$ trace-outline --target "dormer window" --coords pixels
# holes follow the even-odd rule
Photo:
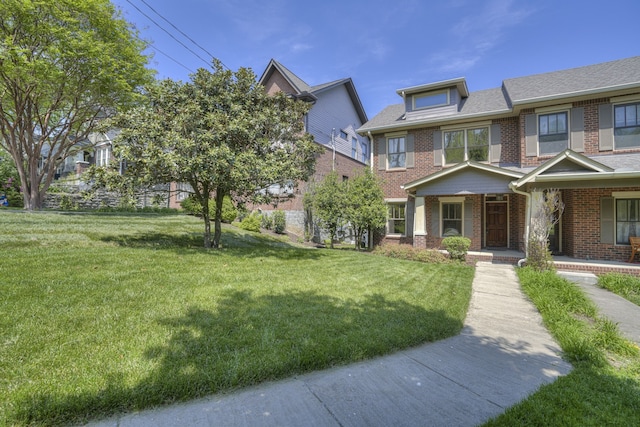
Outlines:
[[[449,96],[449,90],[442,90],[444,91],[431,92],[420,94],[413,95],[413,110],[431,108],[448,105],[450,103]]]

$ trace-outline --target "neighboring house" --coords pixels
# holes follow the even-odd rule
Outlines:
[[[369,165],[371,157],[371,150],[368,136],[357,134],[357,130],[368,120],[352,80],[347,78],[313,86],[309,85],[281,64],[272,58],[259,80],[270,95],[281,91],[312,104],[310,111],[305,117],[305,129],[324,150],[318,157],[316,163],[316,171],[310,181],[319,182],[334,169],[344,179],[348,179]],[[267,190],[282,197],[276,208],[271,205],[260,205],[261,210],[266,211],[277,209],[285,211],[287,219],[287,229],[301,235],[310,226],[309,219],[304,211],[303,197],[309,183],[300,182],[295,189],[293,183],[283,188],[275,186]]]
[[[536,189],[559,188],[566,209],[551,234],[550,243],[553,253],[580,259],[626,261],[630,255],[629,236],[640,236],[640,56],[621,60],[578,68],[504,80],[500,88],[469,92],[464,78],[399,89],[403,102],[388,107],[357,130],[373,141],[373,166],[383,180],[389,215],[385,242],[407,243],[422,248],[440,248],[441,240],[448,235],[463,235],[471,238],[471,250],[510,249],[523,252],[530,218],[530,193]]]

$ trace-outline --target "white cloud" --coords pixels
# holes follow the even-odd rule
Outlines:
[[[477,62],[482,60],[486,55],[503,42],[508,35],[509,30],[517,26],[531,14],[531,10],[518,7],[513,0],[491,0],[478,12],[470,10],[468,15],[463,17],[452,26],[450,33],[457,47],[452,49],[450,45],[445,47],[446,50],[442,50],[431,56],[431,61],[441,72],[463,72],[473,67]],[[469,8],[469,4],[460,4],[460,8]]]

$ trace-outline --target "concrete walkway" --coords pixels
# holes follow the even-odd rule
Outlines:
[[[601,315],[618,324],[618,329],[624,337],[634,342],[640,346],[640,307],[621,297],[614,293],[602,288],[597,285],[598,280],[596,275],[589,273],[582,273],[558,271],[559,275],[579,285],[585,292],[590,299],[595,303],[599,310]]]
[[[121,416],[95,424],[101,426],[347,426],[474,426],[500,414],[545,384],[570,371],[572,367],[559,356],[561,350],[543,326],[539,313],[521,292],[513,266],[480,262],[477,266],[469,312],[462,333],[458,336],[361,363],[313,373],[282,381],[265,384],[230,394],[217,395],[187,403]]]

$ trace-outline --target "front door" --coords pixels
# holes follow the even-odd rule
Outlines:
[[[485,245],[488,247],[507,247],[507,202],[492,202],[486,204],[486,240]]]

